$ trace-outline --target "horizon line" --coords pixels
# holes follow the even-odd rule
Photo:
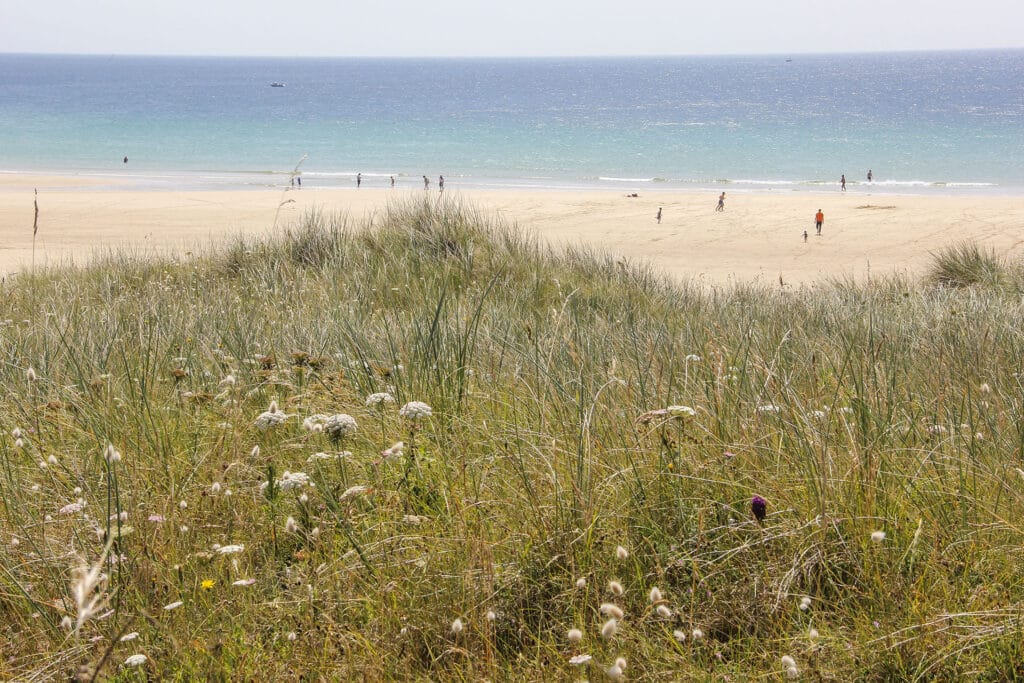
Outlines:
[[[255,54],[163,53],[73,52],[29,52],[0,50],[0,56],[52,56],[75,57],[191,58],[261,59],[343,59],[366,60],[374,59],[389,60],[458,60],[462,59],[503,60],[588,59],[638,59],[716,57],[775,57],[906,54],[989,52],[1024,51],[1024,46],[991,47],[921,48],[782,52],[659,53],[613,54],[550,54],[528,55],[504,54],[474,55],[351,55]]]

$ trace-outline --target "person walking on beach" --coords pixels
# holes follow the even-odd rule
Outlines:
[[[128,158],[126,155],[123,160],[123,163],[126,164],[128,163]]]
[[[356,177],[357,183],[357,189],[359,189],[361,185],[361,173],[357,173],[357,179]]]
[[[444,190],[444,184],[445,180],[443,175],[439,175],[439,192],[443,192]]]
[[[841,190],[845,192],[846,190],[846,183],[845,174],[843,174],[842,173],[840,182],[841,186]]]
[[[302,185],[302,183],[301,176],[296,176],[296,181],[299,189],[301,189]]]
[[[724,205],[726,193],[723,191],[718,199],[718,203],[715,211],[719,212],[724,211]]]
[[[424,189],[425,191],[429,189],[429,179],[424,174],[423,178],[424,184]]]
[[[824,214],[820,208],[815,215],[816,235],[820,236],[824,219]]]
[[[804,230],[804,242],[808,241],[807,240],[807,232],[808,231]]]
[[[873,178],[873,174],[871,169],[869,169],[867,173],[867,180],[869,183],[872,182]]]
[[[390,177],[390,185],[393,189],[395,185],[395,179],[393,175],[391,176]]]
[[[656,219],[658,224],[661,224],[662,216],[662,207],[659,207],[659,208],[656,215]]]

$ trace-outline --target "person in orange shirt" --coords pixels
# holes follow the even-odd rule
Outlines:
[[[824,219],[824,215],[820,208],[815,215],[816,231],[816,235],[820,236]]]

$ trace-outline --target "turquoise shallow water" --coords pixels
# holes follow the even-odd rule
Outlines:
[[[255,187],[282,184],[301,158],[304,184],[351,187],[358,171],[367,185],[385,185],[393,174],[401,185],[419,183],[421,175],[445,174],[450,187],[624,188],[729,188],[734,191],[796,191],[834,188],[844,172],[853,189],[925,193],[1024,192],[1024,50],[1007,51],[770,57],[566,59],[253,59],[0,55],[0,171],[78,173],[129,178],[150,187]],[[875,183],[865,186],[866,170],[873,170]]]

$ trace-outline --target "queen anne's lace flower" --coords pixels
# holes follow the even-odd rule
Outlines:
[[[337,414],[328,417],[324,424],[324,432],[335,438],[342,438],[347,436],[356,432],[357,428],[357,422],[352,416],[345,414]]]
[[[368,396],[365,403],[366,407],[382,407],[386,404],[395,403],[394,397],[390,393],[382,392],[374,393]]]
[[[407,402],[400,410],[399,413],[402,417],[414,422],[426,417],[432,416],[432,408],[426,403],[418,401]]]
[[[283,423],[289,416],[284,412],[279,410],[276,401],[270,404],[268,411],[261,413],[257,418],[254,423],[257,428],[261,430],[265,430]]]

